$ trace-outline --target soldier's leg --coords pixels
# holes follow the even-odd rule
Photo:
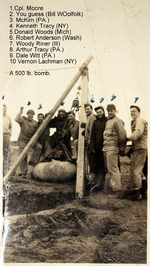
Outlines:
[[[33,164],[37,164],[40,158],[40,157],[42,150],[42,145],[38,142],[36,142],[32,148],[34,149],[34,151],[32,155],[30,161],[30,165],[32,161]]]
[[[72,154],[72,159],[77,159],[78,155],[78,139],[76,139],[72,142],[71,146]]]
[[[106,154],[107,166],[109,178],[110,185],[113,191],[117,191],[121,190],[121,176],[118,165],[118,153],[117,153],[113,151],[108,151]]]
[[[9,159],[10,155],[10,135],[8,134],[3,134],[3,176],[5,176],[8,171],[10,167],[10,157]]]
[[[22,161],[20,164],[20,167],[21,173],[19,174],[26,175],[28,169],[27,168],[27,155]],[[19,153],[21,153],[27,144],[28,143],[26,143],[22,141],[18,141],[19,149]]]
[[[142,187],[142,183],[143,169],[146,159],[147,151],[143,149],[144,150],[140,150],[134,151],[131,155],[131,176],[133,183],[133,188],[136,189],[141,189]]]

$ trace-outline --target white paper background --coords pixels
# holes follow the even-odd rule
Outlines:
[[[135,97],[140,97],[136,104],[141,108],[141,115],[148,120],[149,111],[148,110],[148,75],[149,53],[149,46],[150,40],[149,35],[150,1],[146,0],[82,0],[78,1],[72,0],[49,0],[35,1],[11,0],[3,1],[1,3],[1,22],[0,20],[1,34],[0,51],[1,51],[0,74],[0,80],[1,84],[0,89],[1,115],[2,119],[2,104],[5,103],[8,109],[7,113],[11,116],[13,129],[12,140],[17,140],[19,132],[19,126],[14,119],[21,106],[24,106],[24,116],[28,109],[35,109],[36,115],[40,112],[46,113],[52,108],[77,72],[79,68],[89,55],[93,55],[93,59],[89,65],[89,100],[93,94],[95,100],[93,107],[100,105],[106,106],[111,102],[111,98],[113,94],[118,97],[112,102],[116,105],[119,117],[124,120],[126,129],[129,135],[130,129],[130,105],[134,104]],[[38,6],[43,6],[44,10],[59,11],[75,11],[83,12],[83,17],[51,17],[51,23],[68,23],[72,31],[72,35],[82,35],[82,41],[69,41],[61,44],[65,47],[65,52],[59,56],[60,59],[69,58],[77,58],[77,66],[55,65],[28,65],[10,64],[9,57],[9,17],[10,5],[32,5]],[[32,71],[37,70],[49,70],[51,75],[42,77],[30,76],[18,77],[9,75],[11,70],[28,70]],[[75,98],[78,86],[82,84],[79,80],[66,99],[63,107],[69,112],[72,101]],[[41,103],[43,108],[38,110],[39,103]],[[104,96],[104,100],[101,104],[99,101]],[[31,105],[27,106],[27,101],[31,101]],[[1,97],[5,95],[4,100]]]
[[[54,105],[74,76],[77,72],[79,68],[89,55],[93,55],[93,59],[89,66],[89,73],[90,77],[89,86],[89,92],[90,100],[93,94],[95,100],[93,107],[100,105],[107,106],[114,94],[117,98],[112,102],[116,105],[118,112],[118,116],[124,120],[127,131],[130,132],[130,105],[134,103],[136,97],[140,97],[136,104],[141,107],[141,115],[148,120],[147,106],[148,102],[148,63],[149,29],[148,25],[149,19],[149,1],[134,1],[108,0],[103,1],[97,0],[93,1],[89,0],[77,2],[73,0],[67,1],[45,1],[32,1],[32,6],[44,6],[44,11],[48,10],[55,11],[79,11],[84,13],[83,17],[60,17],[56,16],[50,18],[52,24],[59,23],[68,23],[72,31],[72,35],[82,35],[82,41],[68,41],[61,43],[65,48],[65,52],[57,56],[58,59],[73,58],[77,58],[77,65],[30,65],[10,64],[9,57],[9,43],[8,39],[9,33],[9,17],[10,5],[31,5],[30,1],[8,1],[3,4],[1,10],[2,41],[1,42],[1,85],[0,100],[8,106],[8,114],[12,117],[13,129],[12,140],[16,140],[19,133],[19,127],[14,119],[19,110],[20,106],[24,106],[24,115],[29,108],[34,109],[36,113],[49,111]],[[21,70],[47,70],[50,72],[50,76],[39,77],[33,76],[9,76],[10,71]],[[70,110],[72,100],[75,98],[77,86],[82,83],[79,81],[66,99],[63,107],[67,110]],[[41,103],[43,108],[38,111],[39,103]],[[102,103],[99,103],[101,97],[105,98]],[[27,106],[27,101],[31,101],[31,105]],[[4,100],[1,99],[4,94]]]

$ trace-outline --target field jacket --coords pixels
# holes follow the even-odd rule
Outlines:
[[[131,130],[132,134],[129,136],[129,140],[132,141],[132,150],[135,151],[133,150],[143,149],[147,149],[147,140],[148,128],[148,124],[145,119],[144,119],[140,116],[138,116],[136,120],[131,121]]]
[[[46,127],[39,137],[38,140],[39,143],[43,146],[45,144],[45,140],[48,139],[50,132],[49,128],[47,127]],[[42,123],[38,122],[37,123],[36,130],[40,127]]]
[[[8,115],[4,115],[6,116],[3,116],[3,134],[7,134],[12,135],[12,124],[11,119]]]
[[[73,140],[78,139],[79,131],[79,121],[76,120],[76,119],[71,123],[69,123],[69,127],[71,134],[71,135],[73,139]]]
[[[37,124],[38,123],[34,120],[30,121],[24,116],[20,117],[20,118],[15,120],[18,124],[19,122],[20,128],[20,133],[18,138],[18,142],[19,140],[24,142],[27,143],[28,143],[31,138],[34,134],[36,130]]]
[[[87,121],[85,131],[85,141],[89,144],[90,144],[90,140],[91,134],[93,123],[96,119],[96,115],[92,113],[93,114],[91,114],[87,117]]]
[[[103,146],[103,151],[114,151],[119,153],[119,150],[124,151],[125,151],[126,145],[126,131],[124,128],[123,121],[117,117],[115,116],[112,118],[107,118],[108,120],[107,119],[105,130],[103,134],[104,139]]]
[[[91,131],[90,146],[90,151],[92,152],[93,150],[98,151],[102,151],[103,145],[103,132],[104,132],[107,119],[105,115],[101,118],[98,118],[98,116],[96,116],[96,119],[93,123],[92,132]]]

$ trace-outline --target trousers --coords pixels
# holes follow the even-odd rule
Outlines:
[[[121,174],[119,170],[118,161],[118,152],[112,151],[106,151],[108,152],[104,152],[104,161],[106,164],[108,175],[108,181],[109,185],[112,189],[113,191],[117,191],[121,190]]]
[[[130,171],[133,184],[134,189],[138,189],[142,188],[142,181],[143,173],[143,169],[146,159],[147,154],[147,150],[145,149],[138,149],[140,150],[135,150],[131,155],[131,162]]]
[[[3,134],[3,176],[5,176],[8,171],[10,167],[11,161],[11,157],[10,142],[10,134]]]
[[[32,160],[35,164],[38,163],[42,150],[42,145],[38,142],[36,142],[32,148],[34,149],[34,152],[32,156],[31,157],[31,162]],[[27,165],[27,155],[23,160],[20,165],[21,172],[22,174],[26,174],[28,170]],[[19,152],[21,153],[27,144],[27,143],[24,142],[20,140],[18,142],[19,148]]]

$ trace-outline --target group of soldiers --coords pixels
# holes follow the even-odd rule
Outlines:
[[[116,108],[114,104],[108,104],[106,109],[107,109],[108,116],[106,118],[104,107],[98,105],[95,109],[96,114],[93,113],[93,109],[91,103],[86,103],[84,106],[86,117],[87,118],[86,123],[81,123],[81,127],[84,128],[82,135],[84,135],[85,143],[85,151],[88,159],[89,171],[86,175],[88,182],[92,188],[103,189],[105,181],[106,172],[109,185],[109,197],[118,197],[121,190],[121,177],[119,156],[127,156],[131,158],[131,176],[133,183],[133,193],[130,197],[134,200],[140,200],[147,196],[147,170],[144,171],[147,156],[147,139],[148,125],[145,119],[140,116],[140,108],[135,105],[130,106],[130,111],[132,119],[131,124],[131,135],[127,136],[124,123],[121,119],[116,116]],[[65,160],[61,153],[57,153],[58,147],[62,147],[62,152],[66,153],[71,162],[77,162],[79,129],[79,121],[76,120],[74,111],[67,112],[63,109],[59,109],[57,116],[51,119],[33,147],[34,151],[28,164],[34,166],[40,161],[47,158],[55,158],[53,151],[55,150],[58,156],[58,159]],[[19,151],[21,152],[47,116],[51,114],[51,111],[45,115],[40,112],[37,117],[38,122],[33,119],[35,114],[33,110],[28,110],[26,116],[22,116],[23,112],[23,107],[21,107],[19,112],[14,120],[20,125],[20,133],[18,139]],[[3,109],[3,136],[4,176],[10,166],[5,167],[5,161],[7,161],[8,149],[12,128],[11,121],[9,117],[6,113],[7,108],[4,104]],[[27,157],[25,157],[20,165],[21,173],[19,174],[23,177],[26,177],[28,169]],[[126,145],[128,141],[132,142],[131,148],[127,153],[127,149]],[[54,134],[50,136],[50,128],[55,128],[56,130]]]
[[[124,122],[116,116],[116,108],[114,104],[107,104],[107,111],[108,115],[106,118],[104,108],[101,106],[96,107],[95,110],[97,115],[94,120],[90,134],[90,141],[88,144],[90,168],[90,178],[92,184],[99,188],[104,186],[105,178],[106,173],[108,173],[109,193],[109,197],[115,197],[120,195],[121,187],[121,180],[120,163],[119,156],[127,156],[131,158],[131,163],[130,172],[133,184],[134,189],[130,199],[136,200],[140,200],[147,197],[147,144],[148,124],[145,119],[140,116],[140,108],[134,105],[130,106],[130,111],[132,119],[131,124],[131,135],[127,137],[127,134],[124,126]],[[130,150],[126,147],[127,141],[131,141],[132,143]],[[93,116],[92,112],[90,116]]]

